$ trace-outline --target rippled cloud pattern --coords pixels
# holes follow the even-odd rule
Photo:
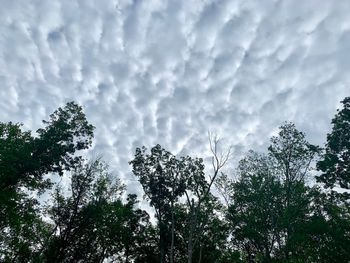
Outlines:
[[[36,129],[51,112],[68,101],[74,100],[82,105],[89,119],[96,127],[95,143],[89,154],[93,156],[102,156],[110,163],[112,168],[131,187],[135,186],[128,163],[136,147],[144,145],[150,147],[157,143],[177,154],[188,154],[205,157],[208,153],[207,132],[211,131],[221,136],[224,144],[233,145],[234,156],[239,156],[250,148],[259,150],[266,146],[268,139],[284,121],[292,121],[307,134],[312,143],[323,144],[332,118],[341,99],[350,94],[350,1],[319,0],[299,1],[260,1],[235,0],[223,1],[136,0],[132,1],[90,0],[34,0],[20,1],[0,0],[0,121],[23,122],[27,129]]]

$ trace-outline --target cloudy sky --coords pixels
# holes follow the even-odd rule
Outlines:
[[[36,130],[50,113],[66,102],[74,100],[83,105],[88,118],[96,127],[94,146],[90,152],[91,156],[103,156],[128,184],[133,184],[128,163],[136,147],[143,145],[150,147],[157,143],[177,154],[188,154],[205,157],[208,152],[207,131],[215,132],[223,138],[223,144],[234,146],[234,156],[238,156],[249,149],[263,149],[271,136],[284,121],[292,121],[307,134],[309,140],[314,143],[323,144],[332,119],[341,99],[350,95],[350,0],[344,0],[268,0],[264,1],[230,0],[168,0],[49,0],[0,0],[0,121],[24,122],[25,128]]]

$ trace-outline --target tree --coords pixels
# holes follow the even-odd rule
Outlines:
[[[313,168],[312,163],[318,155],[320,151],[320,148],[309,143],[305,138],[305,134],[297,130],[294,124],[290,123],[286,123],[280,127],[279,135],[271,138],[271,144],[268,149],[270,155],[274,163],[274,167],[282,183],[285,190],[285,198],[283,198],[284,208],[284,215],[285,235],[283,239],[285,243],[285,249],[284,253],[287,260],[293,252],[289,244],[291,233],[293,231],[292,220],[295,220],[299,215],[301,221],[303,216],[301,212],[302,201],[306,191],[305,184],[305,180],[310,176],[310,172]]]
[[[223,210],[222,206],[215,196],[210,196],[205,202],[202,206],[197,216],[196,241],[194,244],[193,251],[192,261],[200,263],[205,262],[221,262],[225,260],[226,256],[225,252],[227,252],[226,244],[228,236],[228,226],[222,215],[223,215]]]
[[[147,212],[141,209],[135,209],[137,202],[137,195],[129,194],[127,199],[127,203],[124,205],[125,209],[124,217],[125,227],[124,231],[122,233],[122,239],[121,239],[124,250],[124,254],[123,258],[125,263],[133,262],[158,262],[156,256],[157,256],[156,249],[155,234],[154,227],[151,225],[149,220],[150,218]]]
[[[251,151],[245,158],[240,161],[237,171],[238,178],[237,182],[231,182],[233,191],[231,196],[232,202],[228,207],[227,218],[231,226],[232,239],[235,245],[236,249],[243,251],[244,259],[248,262],[270,262],[273,254],[276,254],[276,244],[280,238],[279,222],[282,214],[283,208],[281,201],[284,199],[283,186],[276,176],[275,172],[271,165],[271,161],[268,156],[256,153]]]
[[[342,108],[337,110],[336,116],[332,119],[332,131],[327,136],[327,142],[321,160],[317,163],[317,167],[321,174],[316,176],[317,182],[322,183],[325,189],[331,189],[330,193],[322,193],[318,202],[323,214],[322,221],[323,225],[322,229],[325,237],[323,241],[325,248],[321,253],[327,262],[349,262],[350,260],[348,249],[350,246],[350,203],[349,205],[350,195],[349,191],[350,189],[350,97],[346,97],[342,102]]]
[[[187,218],[187,254],[188,262],[192,262],[193,253],[197,242],[207,223],[204,219],[199,225],[199,216],[203,208],[212,196],[210,192],[212,186],[220,170],[225,164],[229,158],[230,152],[220,155],[218,151],[218,141],[216,137],[212,141],[210,137],[210,145],[213,156],[212,160],[214,172],[208,182],[205,177],[203,160],[200,158],[192,158],[189,156],[177,158],[169,152],[157,145],[151,149],[151,153],[147,155],[145,147],[136,149],[135,157],[131,162],[133,169],[133,173],[138,177],[151,206],[155,208],[155,214],[158,221],[159,233],[160,240],[159,243],[161,262],[165,262],[167,258],[167,252],[170,242],[170,254],[169,261],[174,262],[175,219],[175,205],[181,197],[185,196],[186,200]]]
[[[350,246],[350,214],[349,208],[341,204],[335,202],[324,192],[318,187],[314,186],[308,193],[310,200],[308,217],[302,222],[298,224],[297,234],[294,235],[293,242],[298,244],[296,251],[299,258],[305,262],[322,262],[326,263],[331,262],[337,263],[348,262],[350,261],[350,256],[348,251]]]
[[[151,206],[155,208],[155,214],[158,221],[159,237],[160,262],[163,263],[166,259],[166,254],[169,244],[169,232],[171,236],[171,244],[170,261],[173,262],[175,220],[174,215],[174,204],[184,192],[185,188],[184,174],[182,170],[186,169],[183,160],[178,159],[159,145],[157,145],[151,149],[151,153],[147,155],[145,147],[136,149],[135,158],[129,163],[132,165],[134,175],[137,176],[149,201]],[[170,224],[171,230],[169,231],[169,222],[167,216],[171,213],[171,220]]]
[[[0,123],[0,227],[1,231],[0,240],[0,260],[5,262],[18,261],[25,261],[33,256],[35,241],[41,242],[40,237],[36,234],[41,228],[41,222],[38,216],[37,200],[28,196],[28,194],[15,186],[21,175],[17,172],[25,164],[24,160],[30,156],[30,152],[33,139],[29,132],[22,132],[19,124],[5,123]]]
[[[312,202],[311,190],[305,183],[306,179],[310,174],[313,159],[317,156],[319,148],[307,142],[303,133],[299,132],[293,124],[288,123],[280,127],[279,136],[273,137],[267,154],[259,154],[251,151],[245,158],[240,161],[237,171],[238,178],[236,182],[231,181],[231,186],[226,187],[230,195],[225,199],[232,200],[228,210],[228,219],[231,224],[233,240],[237,242],[236,246],[243,251],[248,262],[269,262],[273,259],[289,262],[302,259],[303,247],[307,238],[303,233],[304,222],[309,222],[309,217],[313,213],[311,207]]]
[[[219,152],[219,140],[216,136],[212,137],[209,133],[209,142],[212,155],[212,162],[213,174],[209,178],[208,182],[205,177],[203,160],[200,158],[192,159],[187,157],[187,165],[188,169],[185,170],[186,178],[188,178],[186,190],[185,192],[187,204],[189,211],[188,226],[189,230],[188,239],[188,247],[187,251],[188,263],[192,263],[193,251],[198,240],[202,233],[203,229],[207,222],[205,221],[198,225],[198,220],[202,207],[211,197],[211,189],[222,168],[223,168],[229,159],[231,154],[231,149],[230,147],[226,153]]]
[[[137,255],[132,254],[138,250],[138,238],[145,237],[143,233],[148,224],[149,217],[147,213],[139,209],[135,209],[136,199],[136,195],[129,195],[125,204],[121,200],[124,190],[124,186],[120,184],[119,180],[113,180],[106,166],[98,160],[87,164],[82,163],[75,168],[71,178],[71,194],[66,197],[58,187],[53,196],[54,200],[53,204],[49,209],[49,215],[54,224],[51,238],[46,250],[43,254],[46,262],[103,262],[105,259],[129,262]]]
[[[332,131],[327,136],[327,142],[324,155],[323,155],[321,160],[317,163],[317,168],[323,173],[316,178],[318,182],[324,183],[325,187],[333,189],[338,187],[342,189],[344,193],[333,193],[341,197],[345,200],[350,200],[350,194],[349,192],[350,188],[350,97],[346,97],[342,102],[343,108],[337,111],[337,113],[332,121]]]
[[[294,182],[305,182],[305,180],[309,175],[309,173],[312,169],[312,163],[318,155],[320,151],[320,147],[310,144],[305,138],[305,133],[298,131],[293,123],[286,123],[281,126],[278,135],[271,138],[271,144],[268,148],[269,155],[275,160],[276,168],[279,169],[280,176],[287,186]]]
[[[30,131],[22,131],[21,124],[5,123],[0,123],[0,228],[3,234],[0,238],[0,243],[4,248],[11,244],[17,244],[16,247],[11,247],[13,257],[26,254],[30,257],[30,251],[36,250],[36,246],[32,243],[37,232],[39,232],[30,227],[35,222],[41,225],[37,207],[38,201],[28,193],[32,191],[40,193],[49,188],[51,184],[50,179],[44,179],[44,175],[57,172],[62,175],[63,171],[71,169],[81,158],[74,155],[76,151],[86,149],[91,145],[94,127],[88,123],[81,107],[73,102],[68,102],[64,108],[60,108],[53,113],[48,121],[44,121],[45,127],[38,130],[34,137]],[[25,246],[26,253],[20,252],[16,255],[13,255],[19,248],[22,252]],[[44,227],[38,227],[40,230]]]
[[[99,161],[95,161],[88,164],[80,163],[76,166],[71,176],[71,195],[66,197],[61,188],[57,185],[53,195],[53,204],[49,209],[48,213],[53,223],[53,229],[52,236],[48,245],[48,249],[44,253],[47,262],[68,262],[92,259],[93,258],[98,262],[106,257],[106,243],[109,243],[108,234],[102,232],[106,231],[105,225],[110,219],[106,214],[107,211],[119,212],[122,208],[122,204],[118,192],[121,187],[117,184],[112,186],[105,167]],[[116,198],[116,202],[111,205],[107,202],[112,198]]]
[[[64,170],[68,170],[73,167],[79,161],[80,157],[73,156],[76,151],[86,149],[91,145],[93,136],[94,127],[88,123],[81,107],[73,102],[68,102],[64,108],[60,108],[50,115],[50,119],[42,122],[47,126],[37,130],[37,136],[32,136],[30,132],[21,132],[21,124],[6,123],[8,124],[0,123],[0,150],[1,162],[0,167],[1,185],[1,189],[7,189],[23,187],[30,189],[37,189],[41,187],[45,187],[47,182],[43,180],[43,175],[53,171],[62,174]]]

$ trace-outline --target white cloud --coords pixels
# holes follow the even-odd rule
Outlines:
[[[56,108],[71,100],[77,101],[83,105],[90,121],[97,127],[95,145],[91,152],[94,156],[102,154],[116,171],[133,187],[135,186],[128,163],[136,147],[143,145],[150,147],[159,143],[175,153],[186,153],[201,156],[207,153],[207,130],[218,132],[225,139],[225,143],[234,145],[238,155],[250,148],[263,149],[272,133],[286,120],[295,122],[300,129],[305,131],[312,142],[322,144],[339,101],[350,93],[349,57],[350,41],[350,1],[295,1],[175,1],[140,1],[89,1],[85,0],[17,1],[1,0],[0,7],[0,121],[21,121],[28,128],[35,129],[40,126],[40,121]]]

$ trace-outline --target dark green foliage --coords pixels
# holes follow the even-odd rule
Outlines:
[[[304,182],[311,168],[311,163],[320,152],[320,148],[307,142],[304,133],[297,130],[294,124],[290,123],[287,123],[280,127],[279,135],[271,138],[271,144],[268,149],[269,154],[275,163],[275,167],[280,177],[287,185],[294,182]]]
[[[321,252],[324,257],[330,262],[350,262],[350,253],[348,252],[350,247],[350,192],[349,194],[350,186],[350,97],[346,97],[342,102],[342,108],[338,110],[332,121],[332,130],[327,136],[327,141],[324,154],[321,159],[316,165],[322,174],[316,177],[318,182],[323,183],[324,187],[332,190],[327,195],[323,194],[319,202],[323,208],[323,212],[326,216],[323,228],[326,232],[325,245],[326,243],[329,251],[327,254]]]
[[[228,234],[229,226],[219,216],[223,212],[221,204],[213,197],[208,200],[202,207],[198,215],[198,221],[196,230],[197,236],[195,242],[193,257],[193,262],[223,262],[226,257],[224,253],[227,252],[226,245]]]
[[[120,198],[123,192],[123,187],[118,181],[113,182],[107,169],[100,161],[96,161],[89,164],[79,164],[75,169],[71,176],[71,192],[69,196],[65,197],[60,189],[56,189],[53,195],[54,202],[49,211],[50,218],[54,223],[54,233],[50,239],[49,245],[44,254],[47,262],[101,262],[107,258],[113,258],[117,259],[122,257],[133,258],[137,249],[137,238],[143,237],[143,233],[148,224],[148,214],[143,211],[133,208],[137,202],[135,195],[129,195],[125,205]]]
[[[320,258],[318,246],[324,245],[323,252],[327,253],[331,250],[323,243],[316,244],[317,240],[328,239],[330,233],[322,226],[330,224],[318,199],[321,194],[317,188],[311,188],[304,183],[310,175],[312,159],[319,153],[319,148],[308,143],[301,132],[297,131],[294,125],[286,124],[280,128],[279,136],[271,139],[272,144],[267,155],[250,152],[239,164],[237,171],[238,181],[231,181],[224,177],[229,194],[225,199],[230,200],[227,214],[227,218],[231,226],[231,230],[233,246],[242,253],[242,260],[249,262],[321,262],[325,257]]]
[[[134,175],[138,177],[147,198],[150,202],[150,206],[154,207],[158,223],[159,235],[159,240],[160,262],[165,262],[167,251],[171,245],[171,232],[170,228],[176,223],[174,221],[170,222],[169,220],[169,216],[172,212],[173,205],[183,193],[185,189],[184,183],[184,178],[179,165],[179,160],[169,152],[164,149],[159,145],[154,146],[149,154],[146,153],[146,148],[136,148],[135,158],[129,163],[132,165]]]
[[[21,124],[0,123],[0,262],[62,262],[191,263],[275,262],[282,263],[345,263],[350,262],[350,208],[349,204],[350,174],[350,98],[345,98],[341,109],[332,121],[333,129],[328,135],[325,150],[316,166],[321,173],[315,177],[326,189],[308,183],[313,178],[314,166],[321,152],[320,148],[307,142],[303,133],[297,130],[294,124],[288,123],[281,126],[278,135],[273,137],[266,153],[249,152],[239,163],[234,175],[220,173],[221,169],[228,159],[230,153],[221,155],[217,151],[217,140],[210,140],[213,170],[212,175],[206,175],[203,159],[188,156],[178,157],[157,145],[147,152],[146,148],[137,148],[134,158],[130,163],[134,174],[140,182],[149,205],[155,210],[154,218],[139,207],[137,195],[126,193],[123,184],[110,173],[106,164],[99,160],[89,162],[75,154],[80,150],[86,149],[91,145],[94,127],[88,123],[81,107],[72,102],[54,112],[48,121],[44,121],[44,127],[33,134],[29,131],[23,131]],[[49,179],[62,174],[69,183],[64,185]],[[39,195],[45,192],[52,195],[44,207]],[[212,191],[212,185],[216,186],[217,192]]]
[[[174,202],[184,193],[185,187],[185,183],[179,162],[179,160],[169,152],[164,149],[159,145],[154,146],[149,154],[146,153],[146,148],[136,148],[135,158],[130,163],[132,166],[134,175],[138,177],[147,197],[150,201],[150,205],[155,207],[156,211],[159,215],[156,216],[161,217],[172,201]]]
[[[258,258],[263,262],[271,260],[272,255],[276,249],[274,245],[281,237],[281,221],[283,210],[283,206],[281,202],[283,199],[283,187],[280,181],[272,173],[268,157],[251,152],[249,156],[242,160],[238,169],[239,180],[235,183],[231,182],[233,189],[232,203],[228,208],[228,213],[227,218],[231,225],[232,233],[234,237],[233,241],[238,250],[243,250],[246,260],[254,260]]]
[[[88,123],[81,107],[71,101],[64,108],[60,108],[50,115],[49,121],[43,121],[45,128],[37,129],[37,136],[32,136],[30,132],[22,132],[20,124],[6,123],[8,124],[0,123],[0,152],[1,162],[0,167],[1,185],[1,189],[11,189],[23,186],[32,189],[43,188],[47,186],[47,181],[42,180],[43,176],[49,172],[57,172],[61,175],[64,170],[68,170],[73,167],[81,158],[72,156],[78,150],[86,149],[92,144],[93,132],[94,127]]]
[[[298,223],[299,235],[295,236],[299,239],[295,240],[302,244],[299,248],[298,253],[305,262],[350,262],[350,255],[348,251],[350,246],[350,212],[344,205],[339,205],[331,200],[328,196],[319,189],[315,187],[308,193],[312,201],[309,209],[310,213],[306,221]]]
[[[81,107],[71,101],[64,108],[60,108],[51,115],[49,121],[44,121],[45,128],[37,130],[37,136],[33,136],[30,131],[22,131],[20,124],[6,123],[0,123],[0,228],[2,233],[0,240],[1,247],[5,248],[4,257],[10,260],[27,261],[23,258],[35,257],[30,252],[36,250],[40,237],[38,229],[43,229],[41,221],[38,214],[37,199],[29,195],[30,191],[42,192],[51,185],[50,180],[42,178],[50,172],[57,172],[61,175],[64,170],[70,170],[81,158],[72,156],[76,151],[88,148],[92,141],[94,127],[87,122]]]
[[[327,136],[327,142],[323,158],[318,163],[318,169],[323,173],[317,178],[319,182],[324,183],[326,188],[330,188],[339,187],[345,189],[343,190],[350,190],[350,97],[347,97],[342,101],[343,105],[342,109],[338,110],[332,121],[332,131]],[[345,191],[342,195],[345,199],[350,199],[350,194]]]
[[[135,158],[129,163],[132,165],[134,175],[138,177],[147,198],[150,202],[150,204],[155,210],[155,215],[157,219],[159,234],[159,240],[160,262],[173,261],[175,256],[175,225],[178,224],[178,219],[175,213],[175,207],[180,198],[186,194],[188,199],[188,191],[198,194],[205,192],[208,188],[204,175],[204,167],[202,159],[197,158],[185,157],[177,158],[169,152],[164,149],[158,144],[150,150],[150,154],[146,154],[146,148],[136,148]],[[171,255],[167,256],[169,250]]]
[[[192,259],[202,261],[220,258],[221,251],[216,249],[217,244],[213,243],[212,240],[218,240],[217,235],[221,238],[219,242],[226,240],[226,232],[210,232],[211,227],[220,225],[219,221],[215,221],[214,206],[217,202],[213,195],[210,192],[210,186],[205,177],[203,160],[200,158],[192,158],[188,156],[177,158],[159,145],[157,145],[151,149],[150,154],[146,154],[146,148],[136,149],[135,157],[130,163],[133,167],[133,172],[138,178],[150,203],[155,209],[159,233],[159,244],[160,262],[184,262]],[[209,256],[206,249],[210,249],[211,252]]]

